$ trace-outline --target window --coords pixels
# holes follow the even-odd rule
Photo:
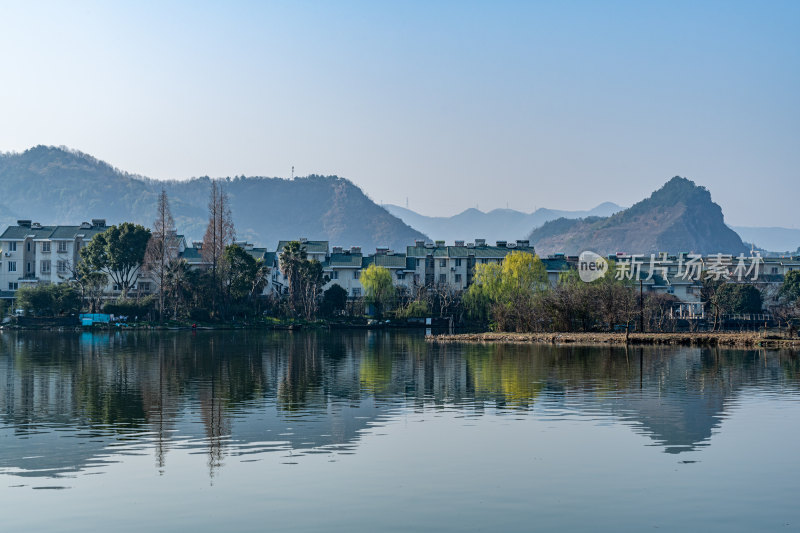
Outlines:
[[[138,286],[139,291],[144,292],[150,292],[151,288],[150,286],[150,282],[140,282],[139,281]]]
[[[26,272],[30,274],[33,270],[33,267],[31,262],[27,262],[26,267]]]
[[[58,252],[61,253],[66,253],[67,251],[67,242],[65,241],[59,241],[58,244]]]
[[[771,273],[773,274],[777,274],[778,272],[778,268],[776,267],[772,267]]]
[[[18,288],[18,283],[16,282],[9,282],[8,285],[8,290],[13,291],[17,290]]]
[[[399,272],[398,270],[397,275],[397,279],[399,280],[403,280],[405,275],[403,272]]]
[[[8,267],[8,272],[16,272],[16,262],[14,261],[10,261],[7,263]]]
[[[354,270],[356,271],[353,271],[353,279],[359,279],[360,275],[360,272],[358,270]]]
[[[333,271],[331,274],[331,279],[338,279],[338,271]]]
[[[67,271],[67,261],[61,260],[60,259],[57,263],[57,272],[61,274],[66,273]]]
[[[42,252],[45,253],[49,253],[51,250],[51,243],[49,242],[42,242]]]
[[[41,273],[45,274],[49,274],[51,271],[51,261],[49,260],[45,260],[41,261],[40,266]]]
[[[460,274],[455,274],[455,283],[461,283],[462,279],[462,275]]]
[[[122,290],[122,286],[121,285],[117,283],[113,283],[112,290],[115,291],[120,291]]]
[[[16,251],[17,247],[17,243],[15,242],[9,242],[8,245],[9,245],[8,250],[9,251],[11,252]]]
[[[31,243],[29,240],[26,244],[28,245],[26,247],[28,252],[32,251],[31,250]]]
[[[357,297],[356,298],[361,296],[361,289],[359,288],[354,288],[353,287],[352,292],[353,297]]]
[[[441,268],[445,268],[447,265],[447,260],[445,259],[441,259],[440,262],[440,266]]]
[[[440,274],[439,278],[439,282],[443,284],[446,283],[447,283],[447,275],[445,274]]]
[[[455,259],[455,266],[457,267],[461,267],[462,265],[462,260],[460,258],[456,258],[458,259]]]
[[[421,259],[416,259],[416,266],[418,269],[421,265]]]

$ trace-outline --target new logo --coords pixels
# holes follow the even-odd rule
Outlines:
[[[591,251],[585,251],[580,254],[579,258],[578,269],[581,280],[588,283],[594,281],[603,277],[608,270],[608,264],[605,258]]]

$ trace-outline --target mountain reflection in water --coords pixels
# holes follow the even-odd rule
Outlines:
[[[360,434],[408,411],[450,410],[461,416],[516,416],[558,420],[579,416],[623,424],[644,435],[668,454],[705,447],[739,394],[746,389],[797,394],[800,365],[795,352],[684,348],[630,348],[555,346],[430,344],[417,334],[369,332],[232,332],[122,333],[103,334],[4,332],[0,338],[0,473],[37,477],[66,475],[117,461],[125,454],[155,453],[157,469],[167,469],[169,450],[180,448],[207,455],[210,475],[224,465],[225,457],[253,455],[278,450],[301,456],[307,453],[357,452]]]

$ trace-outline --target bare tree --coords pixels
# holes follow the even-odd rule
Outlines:
[[[208,206],[209,212],[209,222],[203,240],[201,254],[205,262],[210,263],[212,271],[213,290],[212,295],[212,306],[215,311],[218,288],[218,279],[217,272],[221,262],[224,258],[225,247],[233,243],[235,239],[235,232],[228,195],[224,192],[216,181],[212,180]]]
[[[159,320],[163,320],[163,314],[167,281],[170,269],[178,257],[178,240],[174,220],[172,216],[166,191],[162,188],[158,203],[156,220],[154,222],[150,239],[148,243],[145,255],[145,268],[149,277],[158,285],[159,295]]]

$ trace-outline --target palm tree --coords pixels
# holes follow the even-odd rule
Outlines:
[[[307,259],[307,255],[305,247],[298,241],[291,241],[285,245],[279,256],[280,262],[280,268],[282,273],[286,279],[289,295],[289,302],[292,313],[296,312],[296,301],[300,294],[300,272],[301,266]]]

